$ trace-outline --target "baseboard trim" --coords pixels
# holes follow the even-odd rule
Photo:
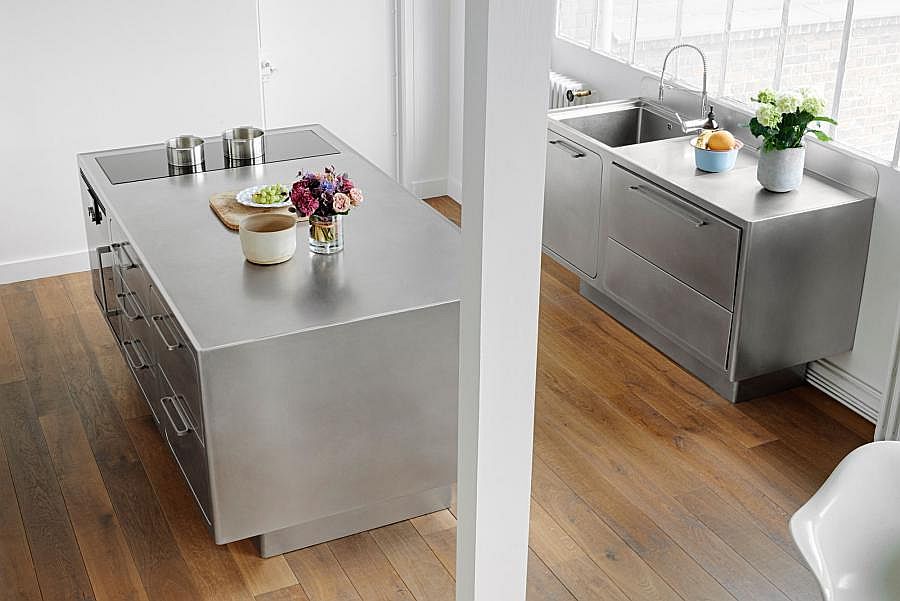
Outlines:
[[[448,194],[448,182],[446,178],[417,181],[411,182],[411,190],[414,195],[419,198],[429,198],[446,195]]]
[[[60,275],[89,269],[88,251],[77,251],[75,252],[9,262],[0,264],[0,284]]]
[[[831,396],[857,413],[873,423],[877,421],[880,407],[883,401],[881,392],[826,359],[808,364],[807,373],[807,382]]]

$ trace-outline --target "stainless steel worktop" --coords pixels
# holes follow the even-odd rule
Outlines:
[[[312,130],[340,150],[340,154],[113,185],[94,159],[104,156],[148,150],[144,147],[78,155],[79,165],[108,209],[116,216],[136,252],[156,282],[198,351],[264,339],[351,322],[400,311],[458,301],[461,240],[458,229],[322,127],[314,125],[268,132]],[[345,219],[346,250],[334,256],[312,256],[306,249],[306,228],[297,227],[298,255],[278,266],[257,266],[244,261],[237,233],[227,230],[209,209],[208,200],[212,194],[265,183],[290,183],[299,169],[316,170],[331,164],[348,173],[366,194],[366,203]]]
[[[756,178],[757,154],[746,146],[741,150],[735,169],[722,173],[706,173],[695,168],[693,150],[688,141],[692,138],[688,136],[616,148],[612,151],[620,163],[649,178],[664,181],[669,188],[689,197],[705,208],[730,217],[740,225],[766,220],[786,215],[826,209],[867,198],[866,194],[845,187],[807,171],[801,187],[790,193],[773,193],[762,188]]]

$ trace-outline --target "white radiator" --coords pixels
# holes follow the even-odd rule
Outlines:
[[[550,70],[549,75],[549,109],[560,108],[590,103],[591,99],[592,91],[582,82],[575,80]]]

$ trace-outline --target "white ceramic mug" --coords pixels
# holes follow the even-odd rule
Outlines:
[[[265,265],[281,263],[286,261],[294,256],[296,248],[296,217],[292,214],[270,214],[264,213],[247,217],[241,221],[239,228],[240,239],[243,253],[247,260],[253,263]]]

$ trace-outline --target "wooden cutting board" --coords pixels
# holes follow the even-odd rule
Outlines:
[[[288,207],[273,209],[250,207],[238,203],[236,199],[236,191],[216,193],[209,198],[209,204],[213,212],[226,227],[237,232],[241,220],[251,215],[263,213],[277,213],[298,215],[295,213],[291,213]],[[297,216],[297,221],[306,221],[307,218]]]

